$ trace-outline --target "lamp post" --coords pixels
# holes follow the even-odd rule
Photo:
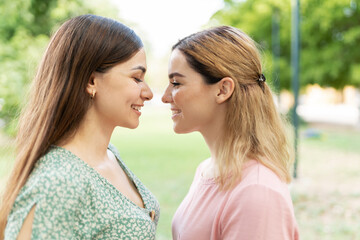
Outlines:
[[[279,71],[279,67],[280,47],[279,24],[280,20],[278,19],[280,18],[279,13],[279,9],[275,6],[273,10],[272,21],[272,37],[273,67],[273,75],[274,87],[276,92],[278,104],[280,104],[279,96],[280,92],[280,86]]]
[[[291,47],[291,54],[292,76],[292,85],[294,96],[293,118],[294,132],[294,145],[295,151],[294,174],[294,178],[297,178],[298,156],[298,135],[299,119],[296,110],[298,105],[299,85],[299,65],[300,53],[299,49],[300,45],[300,37],[299,20],[299,16],[300,0],[292,0],[292,33],[291,38],[292,36]]]

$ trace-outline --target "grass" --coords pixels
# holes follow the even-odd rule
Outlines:
[[[300,134],[298,178],[294,180],[290,187],[294,203],[295,212],[299,227],[301,239],[360,240],[360,189],[358,185],[360,181],[360,131],[326,128],[320,128],[316,125],[317,136],[310,138],[304,137],[308,129],[301,129]],[[161,207],[161,213],[157,235],[157,240],[171,239],[171,219],[177,207],[184,197],[192,181],[197,165],[210,155],[200,134],[196,133],[178,135],[173,133],[169,109],[145,107],[140,125],[136,130],[117,128],[114,133],[111,141],[118,149],[122,158],[130,168],[145,184],[159,200]],[[13,158],[13,147],[2,147],[7,140],[0,142],[0,178],[6,174]]]
[[[315,130],[320,134],[314,138],[308,138],[304,137],[308,129],[303,129],[299,150],[299,177],[292,182],[291,191],[295,209],[295,212],[299,226],[302,239],[343,240],[360,240],[360,189],[358,185],[360,181],[360,133],[359,129],[350,129],[344,128],[315,126]]]
[[[314,124],[305,130],[303,130],[303,142],[304,146],[317,147],[323,150],[334,149],[340,150],[344,152],[355,153],[360,154],[360,141],[359,143],[360,128],[356,129],[349,127],[328,126],[324,125]],[[305,135],[310,132],[314,132],[317,136],[306,138]]]

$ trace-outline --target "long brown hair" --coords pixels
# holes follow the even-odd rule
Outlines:
[[[229,189],[241,179],[241,171],[243,163],[249,159],[256,159],[272,170],[285,182],[290,182],[291,178],[290,170],[293,162],[292,147],[288,140],[285,125],[287,124],[278,113],[275,106],[271,90],[267,84],[259,79],[262,75],[262,68],[260,54],[254,41],[247,35],[238,29],[228,26],[219,26],[196,33],[186,37],[173,46],[172,50],[178,49],[184,54],[188,63],[196,72],[200,73],[207,84],[213,84],[225,77],[230,77],[234,80],[235,88],[233,93],[229,100],[227,112],[225,119],[226,124],[220,144],[216,164],[219,174],[217,181],[222,189]]]
[[[78,127],[88,109],[91,100],[86,90],[91,74],[95,71],[104,72],[113,66],[127,60],[143,47],[142,41],[130,28],[114,20],[94,15],[82,15],[66,21],[53,36],[44,55],[32,85],[28,103],[20,116],[16,141],[16,156],[15,163],[4,192],[0,209],[0,239],[4,238],[4,231],[9,213],[18,193],[25,183],[38,159],[47,152],[50,146],[70,136]]]

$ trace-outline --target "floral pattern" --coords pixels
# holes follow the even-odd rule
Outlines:
[[[137,188],[143,200],[145,208],[141,208],[128,199],[107,180],[87,164],[69,151],[61,147],[53,146],[49,149],[48,153],[38,160],[28,180],[18,195],[8,219],[5,235],[5,240],[16,239],[24,220],[33,206],[35,206],[35,213],[32,231],[32,239],[140,239],[155,239],[156,228],[159,218],[160,211],[159,204],[155,197],[125,165],[122,161],[117,151],[113,146],[109,144],[109,150],[113,152],[121,166]]]

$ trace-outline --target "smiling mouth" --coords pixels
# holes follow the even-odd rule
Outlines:
[[[181,110],[177,109],[171,109],[172,113],[172,116],[175,116],[181,113]]]
[[[143,106],[133,105],[132,104],[131,108],[139,112],[140,112],[140,111],[142,107]]]
[[[178,114],[182,111],[179,110],[171,110],[173,115]]]

